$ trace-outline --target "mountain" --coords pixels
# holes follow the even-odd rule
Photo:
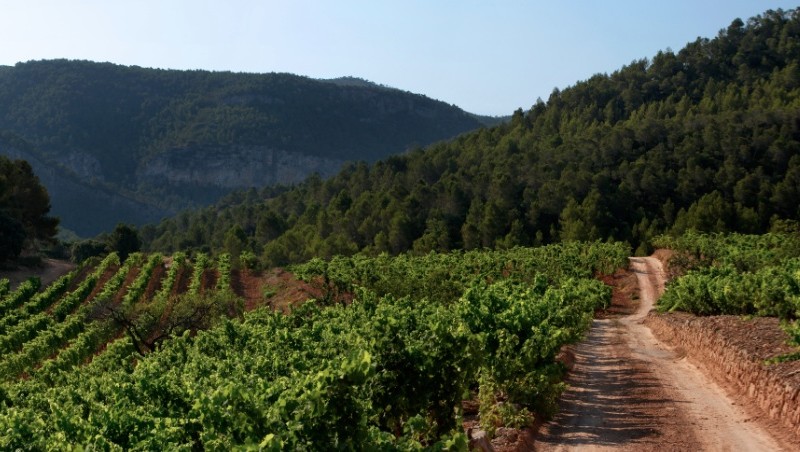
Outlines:
[[[170,250],[191,247],[219,252],[247,250],[261,256],[265,264],[278,265],[337,254],[368,253],[507,247],[570,240],[624,240],[647,252],[651,238],[660,233],[679,233],[686,230],[760,232],[773,228],[796,227],[800,211],[800,10],[766,12],[745,22],[738,19],[712,39],[698,39],[676,53],[664,50],[649,60],[636,61],[610,74],[598,74],[565,90],[554,90],[547,101],[540,101],[528,111],[517,110],[509,122],[372,164],[352,164],[328,180],[313,178],[284,193],[241,192],[212,207],[189,212],[142,230],[148,248]]]
[[[149,69],[83,61],[30,61],[0,68],[0,153],[31,161],[53,198],[53,214],[61,217],[63,226],[85,236],[111,229],[118,221],[138,224],[155,221],[184,207],[208,204],[234,188],[296,183],[315,172],[325,176],[334,175],[345,161],[365,160],[369,162],[479,128],[493,120],[472,115],[453,106],[421,96],[350,77],[329,81],[288,74],[259,74]]]

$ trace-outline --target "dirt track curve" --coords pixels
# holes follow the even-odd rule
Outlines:
[[[74,269],[76,265],[64,260],[44,259],[40,268],[22,268],[15,270],[8,270],[0,271],[0,278],[5,278],[9,279],[13,290],[22,282],[32,276],[36,276],[40,278],[42,287],[45,287],[57,279]]]
[[[783,444],[750,419],[743,409],[718,386],[684,358],[681,353],[659,342],[642,322],[664,289],[664,274],[660,262],[653,258],[631,258],[631,268],[636,274],[640,290],[640,304],[634,314],[622,317],[594,320],[587,338],[575,349],[575,364],[568,380],[569,388],[563,395],[560,413],[542,428],[535,445],[537,450],[556,451],[630,450],[755,451],[792,450],[792,446]]]

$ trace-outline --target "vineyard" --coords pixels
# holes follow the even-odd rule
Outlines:
[[[800,238],[795,234],[769,234],[761,235],[688,233],[679,238],[662,237],[656,240],[656,245],[674,250],[676,254],[671,260],[671,270],[677,277],[669,285],[659,304],[660,311],[685,311],[700,315],[717,315],[722,314],[777,317],[781,320],[794,345],[800,346],[800,257]]]
[[[147,319],[140,312],[143,306],[150,306],[149,311],[163,316],[180,304],[181,297],[173,297],[168,305],[171,294],[179,295],[174,285],[178,272],[188,264],[182,254],[176,254],[171,260],[173,264],[164,279],[154,277],[156,268],[165,266],[161,254],[153,254],[148,257],[138,253],[130,256],[123,265],[113,252],[100,262],[85,262],[83,266],[64,276],[40,292],[36,291],[40,285],[37,279],[31,279],[19,285],[17,289],[4,295],[0,310],[0,348],[2,355],[0,362],[0,374],[4,382],[35,377],[51,382],[58,378],[60,373],[88,360],[108,342],[132,331],[133,325],[126,324],[125,320],[140,323]],[[146,290],[152,283],[159,286],[150,300],[142,300]],[[154,332],[160,325],[153,323],[147,333]],[[199,280],[203,275],[194,272],[191,277]],[[8,292],[8,283],[1,286]],[[202,262],[201,256],[194,263]]]
[[[100,261],[88,262],[44,289],[33,279],[14,288],[0,281],[0,449],[62,449],[77,445],[107,449],[198,449],[264,448],[270,450],[319,448],[464,449],[467,439],[460,425],[463,399],[478,400],[482,427],[491,433],[499,425],[521,426],[552,413],[563,387],[563,366],[555,359],[562,346],[582,338],[595,310],[608,305],[612,290],[594,277],[625,265],[629,250],[621,244],[567,243],[536,248],[441,254],[316,259],[292,269],[316,293],[316,300],[297,305],[286,313],[267,308],[274,291],[265,286],[262,307],[245,312],[231,256],[132,255],[122,263],[114,253]]]

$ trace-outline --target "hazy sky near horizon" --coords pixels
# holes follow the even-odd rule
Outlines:
[[[438,99],[478,114],[508,115],[518,108],[528,109],[539,97],[546,99],[555,87],[564,88],[598,73],[609,73],[634,60],[651,57],[667,47],[677,51],[698,37],[712,38],[736,18],[746,20],[769,9],[793,9],[798,3],[775,0],[678,0],[655,2],[644,0],[565,0],[561,1],[487,0],[138,0],[2,0],[0,4],[0,66],[24,61],[60,58],[100,61],[159,68],[216,70],[239,72],[288,72],[318,78],[354,76]]]

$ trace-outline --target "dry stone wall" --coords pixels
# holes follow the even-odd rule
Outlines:
[[[777,320],[765,318],[745,319],[733,316],[698,317],[681,313],[650,314],[645,322],[659,339],[684,350],[688,358],[703,369],[709,376],[754,402],[765,415],[788,428],[800,444],[800,361],[766,365],[764,360],[796,350],[786,345],[786,335],[780,328]]]

